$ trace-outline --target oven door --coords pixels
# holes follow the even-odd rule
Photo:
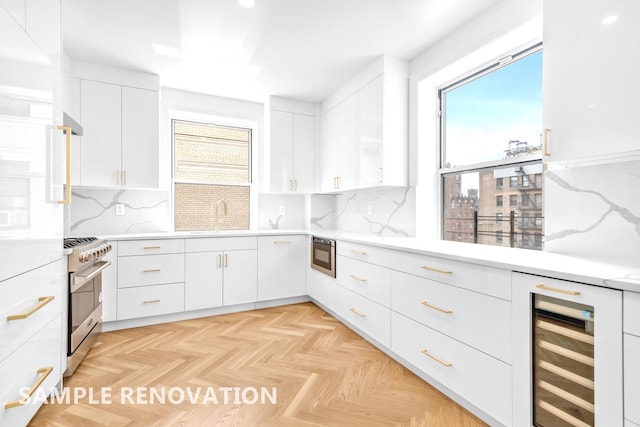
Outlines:
[[[90,266],[75,273],[70,273],[69,318],[69,336],[68,351],[70,355],[73,354],[83,341],[101,321],[102,317],[102,271],[112,263],[106,261],[98,261]]]
[[[335,278],[336,277],[335,260],[335,241],[331,240],[312,237],[311,244],[311,268]]]

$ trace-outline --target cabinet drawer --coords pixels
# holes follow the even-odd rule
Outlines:
[[[508,301],[400,272],[391,271],[391,308],[395,311],[499,359],[507,363],[511,363],[511,305]]]
[[[62,294],[63,284],[66,280],[66,271],[63,261],[58,261],[17,276],[0,283],[0,361],[4,358],[60,314],[62,309]],[[10,321],[9,316],[16,316]]]
[[[438,281],[507,300],[511,300],[511,271],[475,264],[461,262],[406,252],[394,251],[391,260],[392,269]]]
[[[203,238],[195,238],[187,239],[185,248],[186,252],[222,251],[252,249],[257,249],[257,237],[253,236],[251,237],[225,237]]]
[[[359,244],[348,242],[339,241],[336,245],[336,250],[337,254],[359,260],[386,267],[389,267],[391,258],[391,251],[386,249],[368,245]]]
[[[179,312],[184,311],[184,283],[173,283],[171,284],[137,287],[122,289],[118,289],[118,320],[122,320],[150,316]]]
[[[0,426],[25,426],[40,407],[35,400],[13,408],[5,409],[5,404],[11,402],[18,401],[24,397],[23,392],[25,388],[29,388],[44,376],[44,380],[33,396],[40,401],[45,396],[57,385],[61,378],[61,317],[57,316],[7,358],[0,362],[0,378],[2,378],[2,385],[0,389]]]
[[[625,418],[637,424],[640,424],[640,407],[638,404],[640,401],[640,357],[640,337],[628,334],[624,334],[624,404]]]
[[[184,239],[152,239],[148,240],[124,241],[118,242],[118,256],[144,255],[169,254],[184,252],[185,243]]]
[[[337,256],[337,283],[342,286],[358,294],[366,297],[386,307],[390,307],[390,276],[391,274],[389,269],[343,256]]]
[[[318,271],[308,268],[307,271],[307,292],[309,296],[330,310],[336,310],[336,287],[337,287],[335,278],[333,278]]]
[[[625,291],[623,293],[623,328],[624,332],[640,336],[640,293]]]
[[[167,254],[165,255],[155,255],[128,257],[119,257],[118,262],[118,288],[180,282],[184,282],[184,254]]]
[[[336,312],[349,323],[356,327],[386,347],[390,347],[390,310],[370,300],[352,292],[338,285],[336,286],[337,306]]]
[[[511,366],[399,314],[392,312],[391,316],[392,328],[392,342],[391,347],[394,352],[429,376],[505,425],[510,425],[512,401]]]

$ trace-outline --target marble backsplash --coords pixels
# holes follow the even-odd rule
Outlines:
[[[545,174],[545,251],[610,260],[617,262],[638,264],[638,253],[640,253],[640,190],[640,160],[627,162],[549,170]]]
[[[131,190],[76,188],[72,190],[72,203],[65,208],[65,236],[86,236],[170,231],[172,227],[168,192],[156,190]],[[124,205],[124,215],[116,215],[116,205]]]
[[[306,214],[306,198],[309,197],[302,194],[298,195],[260,194],[258,200],[259,213],[258,220],[258,228],[272,230],[303,229],[307,229]]]
[[[415,186],[406,188],[391,188],[350,191],[335,196],[317,195],[312,195],[310,222],[311,229],[317,228],[334,229],[342,231],[381,236],[415,236],[416,212]]]

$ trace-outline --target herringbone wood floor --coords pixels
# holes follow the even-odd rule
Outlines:
[[[286,306],[104,333],[74,375],[64,383],[66,388],[93,388],[95,402],[105,398],[100,387],[111,387],[111,404],[90,404],[87,397],[77,405],[45,404],[33,419],[29,426],[79,427],[84,426],[460,426],[482,426],[482,422],[424,382],[312,303]],[[188,399],[178,404],[121,404],[120,392],[128,387],[154,389],[177,387],[205,390],[212,386],[219,403],[190,403]],[[277,404],[235,404],[232,396],[225,405],[220,387],[277,387]]]

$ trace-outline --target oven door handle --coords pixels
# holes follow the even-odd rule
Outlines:
[[[74,292],[84,285],[97,276],[101,274],[104,269],[111,265],[111,261],[101,261],[95,264],[97,267],[91,270],[88,274],[84,275],[78,275],[74,274],[73,279],[71,284],[71,288],[70,292],[72,293]]]

